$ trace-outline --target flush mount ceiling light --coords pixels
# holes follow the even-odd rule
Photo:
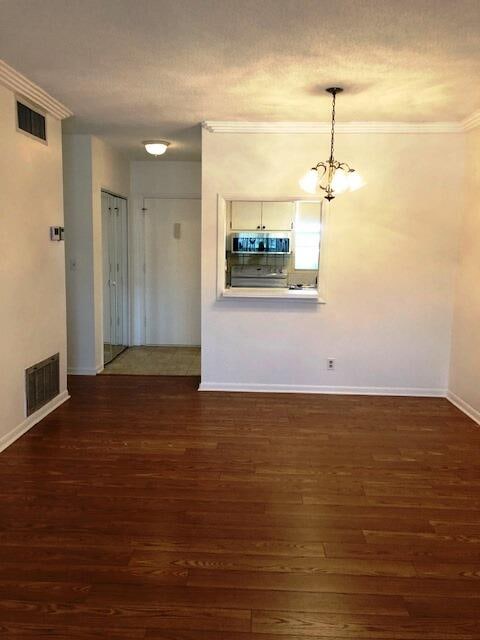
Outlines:
[[[144,145],[147,152],[152,155],[157,156],[164,154],[170,144],[168,141],[160,140],[149,140],[142,143]]]
[[[330,87],[325,90],[332,95],[332,116],[330,158],[326,161],[320,162],[305,174],[305,175],[299,182],[301,188],[308,193],[315,194],[320,190],[325,192],[325,198],[330,201],[338,195],[347,191],[354,191],[362,187],[365,183],[362,177],[352,168],[347,164],[334,159],[335,116],[336,94],[344,90],[339,87]]]

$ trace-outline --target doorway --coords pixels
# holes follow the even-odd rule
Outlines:
[[[128,233],[127,202],[124,198],[102,191],[102,239],[103,261],[103,319],[104,351],[104,364],[109,363],[127,348],[128,342]]]
[[[132,341],[135,346],[131,346],[112,361],[104,370],[104,374],[200,376],[200,296],[201,202],[199,198],[144,198],[136,213],[132,229],[134,261],[132,280],[135,284],[132,303]]]

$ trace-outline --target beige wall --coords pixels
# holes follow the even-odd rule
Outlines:
[[[342,134],[337,137],[337,158],[347,161],[363,173],[368,184],[363,190],[338,197],[329,209],[326,247],[328,251],[325,272],[327,295],[326,305],[284,301],[216,300],[216,261],[217,195],[277,197],[299,195],[298,179],[307,168],[328,154],[328,135],[210,133],[204,129],[202,153],[202,201],[203,205],[202,258],[202,388],[225,388],[331,390],[439,394],[447,390],[454,275],[462,201],[464,136],[460,134]],[[336,358],[336,371],[327,371],[326,359]]]
[[[61,373],[60,392],[66,395],[66,336],[64,258],[64,242],[50,242],[49,226],[63,224],[61,125],[57,119],[47,116],[48,145],[16,131],[15,97],[11,91],[0,86],[0,284],[0,359],[2,370],[0,385],[0,449],[21,433],[25,425],[25,369],[37,362],[59,352]]]
[[[478,420],[480,419],[480,127],[466,133],[466,178],[465,183],[466,203],[460,241],[459,264],[457,276],[452,341],[450,384],[450,391],[455,395],[451,398],[458,402]]]
[[[63,136],[65,201],[67,289],[68,353],[68,368],[71,373],[94,374],[103,367],[103,302],[102,257],[101,190],[106,190],[128,198],[130,182],[128,160],[104,141],[90,135],[74,134]]]

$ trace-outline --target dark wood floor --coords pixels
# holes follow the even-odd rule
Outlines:
[[[196,378],[173,378],[100,376],[70,379],[71,400],[0,455],[0,638],[75,640],[95,639],[202,640],[293,640],[298,638],[428,640],[480,639],[480,430],[445,400],[299,395],[196,393]]]

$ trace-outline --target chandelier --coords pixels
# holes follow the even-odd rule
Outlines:
[[[365,183],[361,175],[352,168],[346,163],[338,161],[334,159],[335,115],[336,95],[344,90],[339,87],[330,87],[325,90],[332,95],[331,145],[330,146],[330,158],[326,161],[320,162],[309,170],[299,182],[300,187],[306,192],[311,194],[315,194],[320,190],[325,192],[325,198],[330,201],[340,194],[349,191],[354,191],[362,187]]]

